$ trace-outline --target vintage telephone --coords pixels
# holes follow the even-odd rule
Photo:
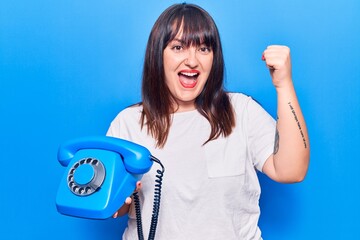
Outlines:
[[[126,198],[132,195],[136,186],[136,182],[141,179],[143,175],[150,170],[154,161],[160,164],[163,169],[158,171],[154,195],[154,207],[150,230],[149,239],[154,239],[160,203],[161,189],[162,179],[164,168],[160,161],[156,158],[143,146],[122,139],[104,136],[97,136],[95,137],[87,137],[71,140],[61,145],[58,150],[58,160],[62,166],[68,167],[61,181],[56,198],[56,205],[58,212],[67,215],[77,217],[95,219],[105,219],[110,217],[123,205]],[[134,197],[138,226],[139,239],[143,239],[142,232],[141,219],[138,196],[135,193]]]

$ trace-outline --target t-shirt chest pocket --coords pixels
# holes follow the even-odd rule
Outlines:
[[[218,139],[211,141],[204,145],[208,175],[211,178],[224,177],[237,176],[241,175],[245,173],[245,167],[247,156],[247,149],[246,144],[241,136],[237,135],[233,133],[229,136],[225,138],[220,136]]]

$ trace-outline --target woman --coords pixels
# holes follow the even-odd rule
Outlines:
[[[142,93],[142,103],[133,106],[121,111],[111,124],[107,135],[132,141],[148,148],[154,156],[161,160],[166,169],[163,185],[162,198],[156,239],[208,239],[261,239],[261,232],[258,227],[260,188],[256,171],[261,171],[275,181],[288,183],[302,181],[306,175],[309,159],[309,141],[305,124],[292,82],[291,73],[290,50],[284,46],[269,46],[263,53],[263,59],[268,67],[277,93],[278,118],[276,122],[251,98],[239,93],[227,93],[223,86],[224,64],[220,39],[216,25],[210,15],[198,6],[184,3],[171,6],[162,13],[153,27],[147,45],[143,72]],[[156,167],[152,167],[152,171],[143,177],[139,193],[142,205],[143,226],[149,226],[152,209],[154,180]],[[127,199],[126,203],[113,217],[129,212],[128,226],[123,235],[123,239],[137,239],[136,223],[131,199]]]

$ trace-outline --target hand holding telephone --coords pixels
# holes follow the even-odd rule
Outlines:
[[[56,206],[58,211],[63,214],[78,217],[94,219],[103,219],[111,217],[124,203],[125,199],[132,194],[136,186],[136,182],[142,178],[143,174],[149,171],[152,166],[152,157],[149,151],[144,147],[134,143],[121,139],[103,136],[98,136],[94,137],[88,137],[71,140],[61,145],[58,151],[58,160],[62,166],[68,167],[61,181],[56,198]]]

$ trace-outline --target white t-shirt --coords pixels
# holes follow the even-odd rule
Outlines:
[[[110,125],[107,135],[132,141],[144,146],[163,163],[165,170],[163,179],[162,194],[158,224],[155,239],[160,240],[234,240],[261,239],[261,232],[258,227],[260,187],[255,169],[261,171],[266,159],[274,152],[275,120],[250,97],[237,93],[228,93],[236,113],[236,125],[231,135],[225,138],[221,137],[203,145],[210,135],[210,124],[197,110],[173,114],[171,127],[166,144],[162,149],[155,148],[155,140],[147,134],[146,128],[141,131],[139,121],[142,110],[141,106],[130,107],[120,112]],[[147,238],[152,214],[153,198],[156,170],[160,168],[155,162],[150,171],[142,177],[142,188],[139,195],[141,200],[144,237]],[[134,210],[130,209],[128,225],[122,239],[133,240],[138,238]]]

